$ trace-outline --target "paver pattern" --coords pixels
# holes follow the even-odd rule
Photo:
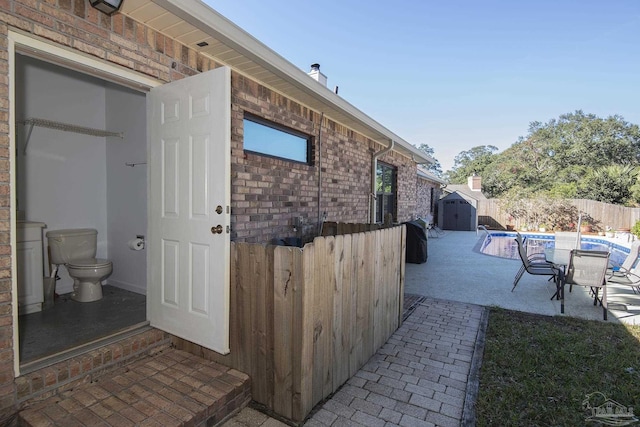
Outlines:
[[[406,427],[457,426],[464,425],[463,414],[473,359],[478,335],[483,333],[483,307],[471,304],[422,297],[414,295],[405,295],[405,319],[402,325],[379,351],[342,387],[326,401],[316,407],[304,427],[349,426],[385,427],[402,426]],[[281,425],[278,421],[261,414],[250,408],[246,408],[223,427],[267,427]]]
[[[35,427],[114,426],[208,426],[223,421],[229,414],[246,405],[250,399],[250,381],[248,375],[172,347],[109,372],[87,383],[79,383],[74,387],[45,399],[31,402],[20,412],[18,425]]]
[[[459,426],[462,419],[468,380],[478,333],[484,308],[476,305],[428,298],[417,304],[412,313],[379,351],[370,359],[366,365],[327,401],[316,409],[304,426],[357,426],[362,425],[370,427],[405,426]]]

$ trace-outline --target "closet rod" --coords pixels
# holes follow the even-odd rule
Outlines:
[[[29,118],[21,122],[24,126],[30,126],[25,142],[24,149],[25,154],[32,131],[35,126],[82,134],[100,137],[116,137],[123,138],[124,136],[122,132],[115,132],[74,125],[45,119],[35,118]]]

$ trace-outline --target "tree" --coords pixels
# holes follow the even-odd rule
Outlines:
[[[433,174],[438,177],[442,177],[443,173],[440,162],[434,157],[434,150],[428,144],[424,143],[416,147],[434,159],[436,161],[432,164],[426,169]]]
[[[578,193],[578,197],[601,201],[607,203],[626,205],[634,202],[632,188],[638,181],[638,168],[628,165],[618,165],[614,164],[590,171],[582,181]]]
[[[494,153],[497,149],[492,146],[477,146],[456,156],[454,168],[448,173],[451,183],[465,183],[468,176],[476,173],[482,176],[484,193],[491,198],[525,189],[530,192],[547,194],[553,197],[585,197],[604,202],[628,204],[640,202],[640,182],[634,168],[640,166],[640,127],[625,121],[621,116],[616,115],[603,119],[579,110],[550,120],[546,123],[532,122],[526,136],[520,138],[510,147],[501,153]]]
[[[469,150],[459,153],[454,159],[454,165],[451,171],[447,172],[448,178],[451,183],[458,184],[466,183],[469,176],[478,175],[483,177],[484,181],[487,175],[486,171],[492,164],[496,156],[493,154],[499,149],[497,147],[490,145],[475,146]]]

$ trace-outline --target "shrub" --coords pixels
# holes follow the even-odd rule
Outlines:
[[[640,220],[635,223],[631,230],[631,233],[635,235],[636,237],[640,238]]]
[[[543,194],[539,194],[529,198],[522,197],[522,194],[510,194],[509,196],[501,199],[500,208],[514,218],[518,224],[525,225],[536,229],[542,224],[546,224],[548,230],[571,231],[576,230],[578,221],[580,214],[577,207],[571,203],[569,199],[549,197]],[[591,224],[596,231],[600,229],[599,222],[588,214],[582,212],[582,225]]]

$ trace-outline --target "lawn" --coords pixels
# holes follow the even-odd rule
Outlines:
[[[598,392],[625,407],[640,408],[640,326],[631,326],[608,322],[583,320],[567,317],[550,317],[495,308],[491,308],[480,376],[480,387],[476,406],[477,426],[571,426],[586,425],[585,420],[590,413],[582,407],[587,394]],[[604,401],[602,395],[594,395],[591,400],[597,405]]]

